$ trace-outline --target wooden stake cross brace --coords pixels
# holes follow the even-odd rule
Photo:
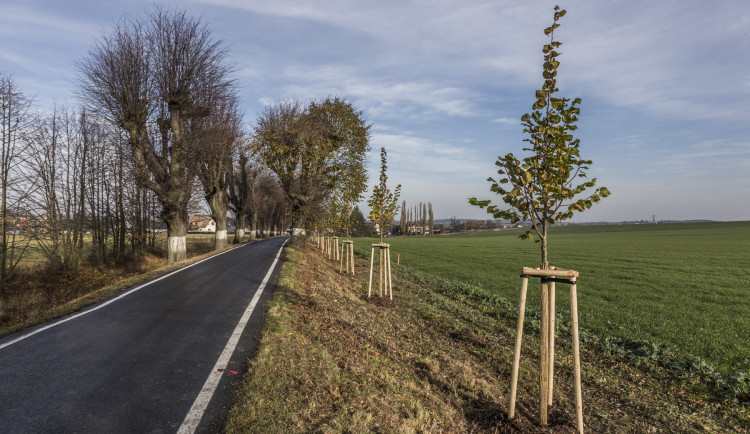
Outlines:
[[[508,416],[511,420],[514,416],[521,347],[527,290],[529,277],[539,277],[541,281],[541,298],[540,357],[540,425],[547,425],[548,406],[552,406],[553,396],[554,348],[555,332],[555,283],[562,283],[570,285],[571,326],[574,364],[577,431],[582,434],[584,428],[583,419],[580,362],[577,298],[577,287],[576,280],[579,275],[578,271],[559,269],[552,267],[546,270],[525,267],[521,271],[522,282],[511,384]]]
[[[340,254],[339,249],[338,238],[339,237],[335,236],[331,238],[332,246],[332,250],[329,255],[329,259],[338,260],[340,259]]]
[[[380,259],[379,264],[379,294],[381,298],[383,295],[383,287],[385,286],[386,295],[390,295],[390,299],[393,300],[390,258],[390,245],[385,243],[377,243],[372,244],[370,274],[368,290],[368,298],[371,297],[372,281],[374,261],[374,252],[376,247],[379,248],[379,255]]]
[[[346,273],[349,274],[350,264],[351,266],[351,274],[354,275],[354,262],[353,241],[349,240],[343,240],[342,243],[342,253],[340,256],[340,274],[343,270],[345,260],[346,262]]]

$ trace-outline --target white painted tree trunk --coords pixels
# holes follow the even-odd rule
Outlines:
[[[215,234],[215,243],[216,249],[222,249],[226,247],[227,245],[227,230],[217,230]]]
[[[175,237],[168,237],[168,255],[169,253],[168,263],[173,263],[181,260],[186,257],[186,236],[177,236]]]

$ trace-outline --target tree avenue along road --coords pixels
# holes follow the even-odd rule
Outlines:
[[[286,236],[252,243],[213,257],[158,279],[129,293],[58,321],[0,339],[0,419],[3,432],[174,432],[181,428],[189,412],[194,416],[194,402],[212,374],[220,377],[216,391],[198,425],[198,431],[219,431],[230,402],[233,383],[240,378],[246,361],[255,349],[262,326],[262,309],[256,307],[268,300],[277,279],[281,252]],[[227,343],[231,336],[240,333],[238,322],[252,310],[247,326],[233,352]],[[225,369],[215,374],[216,362],[227,349],[231,355]]]

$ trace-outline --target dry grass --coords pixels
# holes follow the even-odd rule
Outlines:
[[[173,270],[193,263],[217,253],[211,249],[209,244],[201,242],[189,245],[188,252],[188,259],[172,265],[166,265],[165,255],[156,252],[133,256],[119,262],[100,267],[94,267],[84,262],[77,273],[52,273],[42,264],[27,265],[17,271],[15,275],[0,288],[0,337],[14,332],[76,311],[89,305],[99,302],[120,291]]]
[[[356,279],[337,273],[339,265],[325,259],[313,247],[303,251],[290,249],[273,300],[269,305],[268,319],[261,346],[239,391],[226,428],[231,432],[575,432],[570,345],[560,335],[556,368],[556,396],[547,427],[538,426],[536,335],[527,332],[523,350],[516,419],[507,420],[508,392],[516,319],[512,309],[431,284],[394,266],[394,303],[377,297],[366,299],[368,263],[358,257]],[[747,432],[749,417],[747,407],[722,404],[713,400],[697,385],[674,377],[656,367],[645,369],[633,366],[623,359],[604,355],[594,345],[582,345],[585,427],[592,432]]]

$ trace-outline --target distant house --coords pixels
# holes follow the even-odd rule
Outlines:
[[[413,225],[407,227],[407,234],[410,235],[424,235],[429,233],[429,226]]]
[[[200,215],[194,216],[189,216],[188,232],[193,233],[215,233],[216,229],[216,224],[214,220],[210,216]]]

